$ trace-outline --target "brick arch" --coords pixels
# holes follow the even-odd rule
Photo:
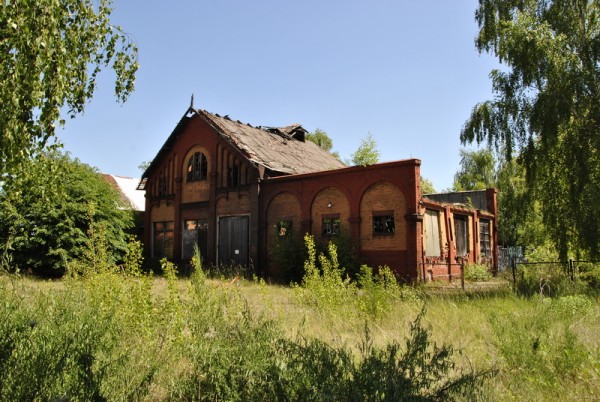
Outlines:
[[[210,186],[211,156],[205,147],[198,145],[194,145],[188,149],[182,161],[181,160],[180,171],[182,180],[182,203],[192,202],[207,201],[210,196]],[[187,182],[187,167],[189,160],[196,152],[202,152],[207,159],[207,180]]]
[[[361,249],[368,250],[393,250],[398,251],[407,249],[407,239],[408,223],[405,217],[407,212],[406,199],[401,190],[396,186],[388,182],[378,182],[367,188],[362,195],[360,203],[360,239]],[[385,235],[374,235],[373,230],[373,215],[387,211],[394,215],[395,231],[393,234]]]
[[[322,229],[322,219],[327,216],[339,214],[341,226],[341,230],[348,233],[350,232],[350,226],[348,221],[351,215],[349,199],[346,194],[336,187],[330,186],[319,191],[314,198],[311,205],[311,233],[316,236],[320,237]],[[331,207],[327,206],[331,203]]]
[[[275,229],[280,220],[290,221],[292,224],[292,229],[295,235],[302,236],[301,230],[302,222],[302,215],[301,204],[297,196],[290,192],[281,192],[272,198],[267,209],[267,225],[266,234],[267,246],[270,250],[270,247],[273,243],[275,233]]]

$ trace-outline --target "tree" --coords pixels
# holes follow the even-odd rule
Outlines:
[[[460,170],[455,174],[454,178],[453,191],[462,191],[479,190],[496,187],[496,162],[493,154],[491,150],[485,149],[469,151],[461,148],[460,153],[461,157],[460,166]]]
[[[600,125],[600,0],[481,0],[475,16],[479,29],[476,45],[479,51],[493,53],[506,68],[491,71],[491,77],[495,98],[475,106],[461,133],[462,143],[486,141],[503,149],[509,161],[515,151],[519,154],[525,167],[528,186],[532,198],[540,203],[544,222],[550,232],[562,258],[566,258],[570,252],[581,253],[594,257],[600,256],[600,140],[598,133]]]
[[[326,132],[318,128],[312,133],[308,133],[305,138],[310,141],[316,144],[330,153],[339,160],[340,158],[338,151],[332,151],[333,143],[332,139],[328,136]]]
[[[129,206],[125,206],[116,190],[93,168],[56,151],[40,154],[24,162],[25,174],[14,176],[5,182],[0,192],[0,237],[4,246],[2,259],[5,263],[9,261],[12,268],[31,269],[36,273],[55,275],[63,273],[69,264],[89,256],[89,251],[102,243],[100,251],[108,253],[107,259],[113,262],[119,261],[126,248],[126,230],[132,224],[132,213]]]
[[[514,158],[509,161],[500,160],[496,184],[498,191],[498,240],[500,244],[510,246],[522,246],[529,250],[549,243],[548,233],[542,219],[540,202],[532,198],[526,181],[525,170],[518,158]]]
[[[377,149],[377,145],[375,140],[369,132],[366,138],[361,139],[361,142],[356,152],[351,155],[351,161],[352,165],[359,166],[366,166],[374,164],[379,161],[380,154]]]
[[[424,194],[432,194],[436,193],[436,191],[433,184],[430,180],[425,178],[421,176],[421,193]]]
[[[0,53],[2,57],[0,64],[0,165],[0,178],[18,170],[19,164],[37,151],[49,145],[55,134],[55,126],[65,124],[61,116],[65,113],[72,117],[83,111],[86,103],[93,95],[97,77],[102,68],[111,67],[116,74],[115,93],[118,101],[124,101],[133,90],[135,74],[138,67],[136,47],[121,28],[111,25],[110,20],[112,0],[98,0],[96,7],[91,0],[39,0],[35,1],[6,1],[0,8]]]

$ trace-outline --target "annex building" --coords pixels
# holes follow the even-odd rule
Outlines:
[[[321,242],[343,233],[350,235],[358,261],[374,267],[387,264],[401,277],[408,280],[431,279],[456,274],[458,261],[484,262],[495,266],[497,258],[496,233],[497,224],[496,190],[462,193],[426,195],[421,194],[420,159],[411,159],[364,166],[347,167],[324,149],[305,139],[307,131],[298,124],[282,127],[254,126],[233,119],[190,107],[178,123],[143,175],[137,189],[146,191],[144,243],[147,255],[156,258],[165,257],[183,263],[193,255],[194,245],[198,246],[205,262],[220,265],[236,264],[251,267],[266,277],[276,276],[278,268],[268,252],[278,236],[312,234]]]

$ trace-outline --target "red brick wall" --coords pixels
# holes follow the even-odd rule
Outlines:
[[[386,182],[381,182],[373,185],[366,190],[361,200],[360,209],[361,213],[360,234],[360,240],[361,250],[369,250],[373,251],[378,250],[406,250],[407,248],[408,223],[405,217],[406,213],[406,204],[403,193],[395,186]],[[373,233],[372,223],[373,212],[388,211],[393,212],[395,227],[395,232],[392,234],[378,235]]]
[[[348,220],[350,217],[350,206],[347,198],[345,194],[337,188],[333,187],[327,187],[320,191],[314,199],[311,206],[311,217],[312,225],[311,232],[317,239],[322,239],[322,222],[323,218],[329,218],[333,215],[339,215],[340,221],[340,230],[346,233],[350,233],[350,225]]]
[[[281,177],[267,180],[261,184],[261,209],[267,207],[273,198],[284,191],[295,195],[299,202],[302,230],[320,237],[322,226],[322,217],[335,214],[340,214],[342,228],[348,232],[358,246],[358,256],[360,260],[373,266],[388,265],[400,275],[408,279],[416,279],[420,257],[420,223],[418,219],[420,192],[419,187],[419,160],[407,160],[362,167],[354,167],[310,174]],[[372,235],[372,210],[381,211],[393,210],[397,233],[386,238],[374,239]],[[264,246],[260,261],[266,261],[266,253],[269,243],[266,237],[271,235],[271,231],[266,230],[260,241]],[[299,213],[284,209],[281,213],[285,215],[295,215]],[[265,226],[271,224],[265,221]]]

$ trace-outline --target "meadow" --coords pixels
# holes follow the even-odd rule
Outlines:
[[[308,260],[303,282],[294,286],[271,285],[255,278],[209,276],[198,266],[190,277],[177,277],[176,267],[165,261],[161,277],[110,267],[83,272],[52,282],[11,274],[0,275],[0,400],[333,400],[420,400],[587,400],[600,398],[600,304],[597,296],[583,292],[546,297],[542,295],[527,297],[515,295],[507,283],[497,279],[492,290],[469,286],[466,292],[430,286],[400,286],[386,269],[375,272],[365,267],[355,282],[342,279],[333,260],[315,269]]]

